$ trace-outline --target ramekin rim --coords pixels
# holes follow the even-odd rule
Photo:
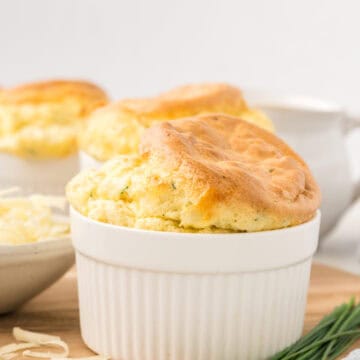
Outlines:
[[[78,151],[80,155],[81,156],[85,156],[94,161],[98,162],[99,164],[103,164],[107,161],[112,160],[110,159],[106,160],[102,160],[98,159],[90,154],[84,149],[80,147],[79,147]]]
[[[95,225],[109,229],[117,231],[123,231],[128,232],[134,234],[151,234],[160,236],[173,237],[182,237],[186,238],[195,237],[199,239],[209,238],[213,238],[221,236],[234,237],[239,237],[248,238],[261,235],[273,235],[279,232],[287,232],[291,233],[291,232],[305,228],[313,225],[321,220],[321,213],[320,209],[317,209],[315,214],[310,220],[300,224],[288,227],[278,229],[261,231],[254,232],[250,232],[214,233],[194,233],[162,231],[155,230],[151,230],[136,228],[129,227],[102,222],[92,219],[82,214],[78,211],[70,204],[70,219],[71,217],[71,213],[74,213],[84,221],[92,225]]]
[[[71,237],[60,237],[56,239],[47,240],[30,243],[15,245],[4,244],[0,244],[0,255],[5,255],[5,254],[9,256],[14,255],[21,255],[37,253],[50,253],[52,252],[57,253],[60,251],[66,251],[64,250],[74,251]]]

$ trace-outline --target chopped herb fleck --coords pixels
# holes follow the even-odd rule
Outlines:
[[[28,148],[27,150],[26,148],[26,152],[30,155],[33,156],[37,155],[37,152],[33,149]]]
[[[121,195],[125,193],[129,187],[130,186],[126,186],[121,190],[120,195]]]
[[[171,182],[172,189],[175,190],[176,190],[176,184],[175,186],[174,182]]]
[[[254,221],[256,222],[260,219],[258,217],[253,219],[255,220]]]
[[[275,169],[274,168],[270,168],[269,171],[271,173],[275,171]]]

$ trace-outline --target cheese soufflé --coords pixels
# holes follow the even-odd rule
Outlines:
[[[314,217],[320,203],[320,191],[307,165],[291,148],[274,134],[244,120],[224,114],[210,114],[157,123],[143,132],[138,154],[117,156],[98,169],[84,171],[71,180],[67,187],[67,196],[73,208],[85,216],[97,221],[129,227],[162,231],[189,232],[253,232],[285,228],[306,222]]]
[[[77,149],[77,142],[78,132],[84,120],[92,111],[108,102],[107,96],[103,90],[94,84],[85,81],[57,80],[31,83],[16,87],[2,90],[0,94],[0,152],[7,153],[23,157],[43,158],[64,157],[74,153]]]
[[[249,108],[240,90],[236,87],[222,83],[206,83],[181,86],[154,97],[139,99],[125,99],[104,107],[93,113],[88,120],[86,128],[80,135],[80,149],[98,161],[104,161],[120,154],[132,154],[137,152],[140,138],[144,130],[157,122],[166,121],[202,114],[221,113],[239,117],[270,131],[273,131],[273,124],[261,111]]]

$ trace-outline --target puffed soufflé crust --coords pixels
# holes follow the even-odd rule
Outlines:
[[[48,81],[30,83],[7,89],[3,89],[0,100],[2,104],[37,104],[47,102],[54,102],[55,103],[64,101],[69,98],[76,98],[85,108],[88,106],[96,107],[100,105],[104,105],[107,101],[107,96],[101,88],[94,84],[86,81],[68,80],[54,80]]]
[[[143,133],[139,155],[125,155],[114,158],[97,170],[90,170],[80,173],[67,185],[67,196],[72,206],[81,213],[97,221],[144,229],[166,231],[220,232],[252,232],[283,228],[303,223],[313,218],[320,203],[320,191],[306,164],[294,151],[275,135],[243,120],[222,114],[212,114],[158,123]]]
[[[190,116],[203,113],[217,113],[222,112],[234,115],[240,115],[248,107],[239,88],[223,83],[205,83],[203,84],[194,84],[186,85],[175,88],[156,97],[147,99],[128,99],[123,102],[124,108],[130,113],[139,117],[139,121],[146,125],[150,126],[156,119],[168,120]]]
[[[107,96],[104,91],[94,84],[83,81],[72,81],[59,80],[32,83],[0,91],[0,151],[25,157],[63,157],[75,152],[77,148],[77,134],[81,128],[83,121],[92,111],[108,102]]]
[[[206,83],[204,84],[195,84],[182,86],[154,97],[141,99],[126,99],[102,108],[92,114],[89,119],[85,131],[80,134],[80,148],[96,159],[103,161],[120,154],[126,154],[137,153],[141,133],[153,124],[161,121],[165,121],[208,113],[223,113],[239,117],[273,132],[273,123],[262,112],[248,107],[239,88],[223,83]]]

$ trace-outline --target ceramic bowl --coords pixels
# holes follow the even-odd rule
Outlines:
[[[286,95],[279,95],[249,90],[244,92],[246,98],[252,106],[264,111],[274,124],[277,135],[288,143],[306,161],[319,185],[322,193],[322,205],[321,210],[322,214],[321,233],[322,237],[331,231],[348,208],[360,195],[360,179],[356,171],[356,166],[359,162],[359,152],[357,147],[347,149],[347,141],[360,129],[360,119],[350,115],[338,104],[319,99],[300,96]],[[353,150],[351,155],[348,150]]]
[[[8,313],[15,310],[20,306],[49,286],[63,275],[74,263],[74,251],[71,243],[71,239],[67,238],[59,239],[21,245],[0,245],[0,282],[1,286],[0,297],[0,314]]]

